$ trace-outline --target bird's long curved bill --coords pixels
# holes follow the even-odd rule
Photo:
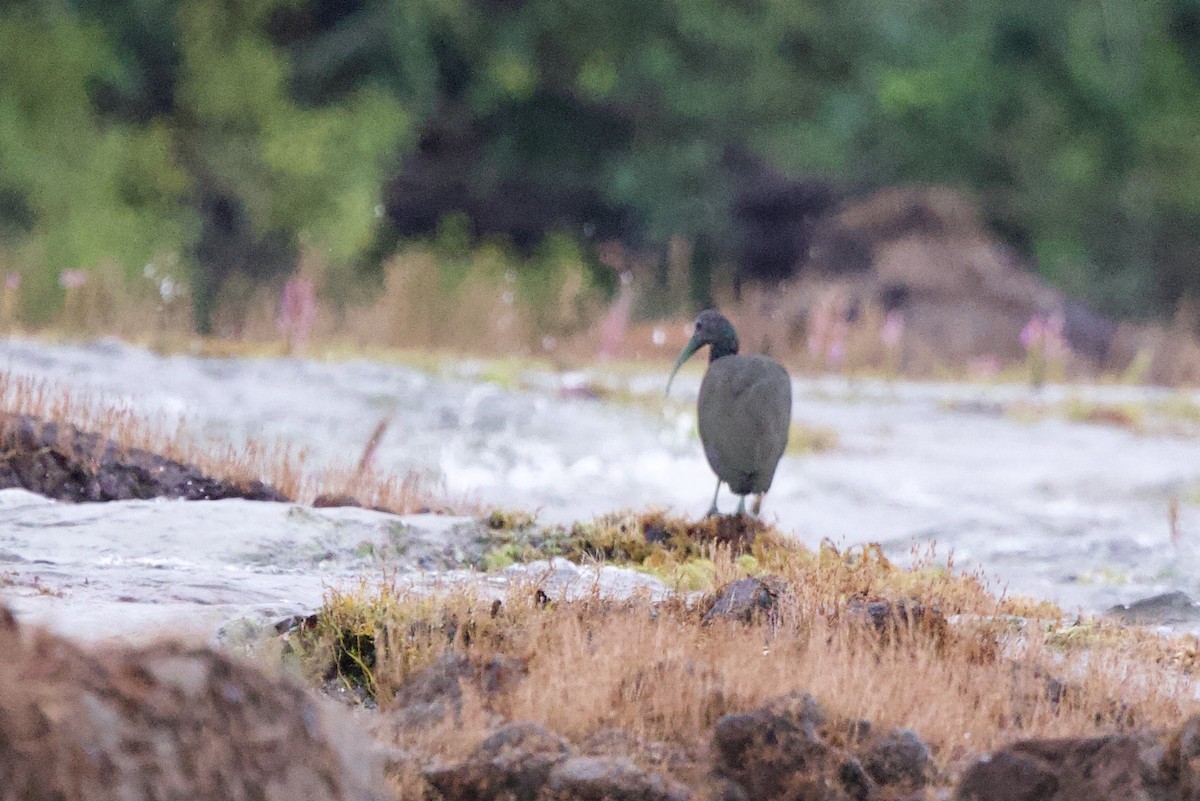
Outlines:
[[[666,392],[669,395],[671,385],[676,374],[681,367],[701,346],[698,335],[694,334],[682,351],[673,368],[668,381]]]

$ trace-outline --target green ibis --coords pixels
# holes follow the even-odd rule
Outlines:
[[[733,325],[718,311],[710,309],[701,313],[695,321],[694,333],[676,361],[668,382],[667,393],[678,370],[700,347],[710,346],[709,364],[701,384],[698,401],[698,427],[706,458],[718,480],[709,516],[719,514],[717,504],[721,483],[726,483],[734,494],[741,496],[736,514],[745,514],[745,496],[752,493],[759,496],[752,512],[758,514],[763,496],[770,487],[778,464],[787,446],[791,414],[791,381],[786,369],[774,359],[758,355],[738,355],[739,343]]]

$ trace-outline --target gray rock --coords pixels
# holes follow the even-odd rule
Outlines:
[[[0,607],[0,797],[16,799],[87,799],[97,801],[149,798],[215,801],[252,796],[265,801],[305,798],[314,801],[377,801],[384,796],[379,762],[372,753],[370,738],[344,714],[289,680],[268,676],[211,649],[164,642],[138,648],[114,646],[87,650],[41,631],[22,632],[7,609]]]
[[[1200,605],[1189,596],[1181,591],[1174,591],[1139,600],[1129,604],[1116,605],[1108,609],[1106,613],[1127,623],[1140,624],[1172,624],[1200,620]]]
[[[750,623],[758,615],[770,615],[777,609],[779,597],[786,591],[786,584],[781,578],[769,576],[761,578],[746,578],[729,583],[719,590],[715,599],[702,620],[706,626],[721,617]]]
[[[882,785],[905,785],[912,788],[924,786],[932,775],[933,761],[928,747],[911,729],[897,728],[877,738],[873,739],[858,753],[863,765],[874,781]]]
[[[873,630],[885,641],[895,637],[902,637],[908,634],[922,634],[941,642],[950,627],[943,613],[937,607],[931,607],[913,599],[888,600],[882,599],[854,598],[847,605],[845,613],[849,620],[856,621]]]
[[[469,682],[486,697],[509,690],[524,677],[526,668],[524,660],[503,655],[497,655],[479,664],[473,664],[462,654],[449,652],[439,657],[433,664],[409,678],[398,690],[394,703],[393,719],[402,729],[428,725],[442,720],[448,715],[458,716],[461,712],[463,681]]]
[[[690,801],[694,794],[688,787],[656,773],[648,773],[624,757],[573,757],[555,766],[550,775],[548,784],[552,797],[574,801]]]
[[[454,765],[427,769],[423,773],[424,778],[448,801],[509,801],[533,801],[546,783],[553,768],[569,756],[569,747],[564,739],[536,723],[514,723],[504,727],[488,737],[470,757]]]
[[[955,801],[1135,801],[1151,801],[1181,797],[1175,787],[1176,771],[1163,771],[1165,750],[1155,738],[1140,734],[1132,735],[1122,734],[1091,738],[1070,738],[1020,741],[976,762],[965,771],[954,793]]]
[[[1169,746],[1165,767],[1180,779],[1179,797],[1187,801],[1200,801],[1200,715],[1194,715],[1187,719],[1177,734],[1173,737]]]
[[[1059,777],[1054,767],[1028,754],[1002,751],[994,755],[980,760],[969,768],[956,789],[954,797],[955,801],[1048,801],[1056,796],[1059,789]]]
[[[876,785],[857,759],[848,753],[827,743],[816,730],[824,723],[824,717],[814,699],[808,694],[792,693],[769,702],[761,708],[752,712],[725,716],[718,721],[713,734],[714,769],[716,775],[738,784],[745,796],[754,799],[794,798],[815,801],[865,801]],[[736,797],[727,791],[725,797]]]

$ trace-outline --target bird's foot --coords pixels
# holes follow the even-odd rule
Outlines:
[[[705,518],[715,517],[719,517],[720,513],[716,505],[714,505],[709,509],[705,515]]]

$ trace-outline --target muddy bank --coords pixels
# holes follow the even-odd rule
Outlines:
[[[205,474],[197,468],[141,449],[124,447],[114,441],[79,429],[71,425],[41,420],[25,415],[5,414],[0,417],[0,489],[20,488],[57,500],[73,502],[91,502],[159,498],[194,500],[217,500],[231,498],[268,501],[290,500],[277,490],[261,481],[238,481],[218,478]]]

